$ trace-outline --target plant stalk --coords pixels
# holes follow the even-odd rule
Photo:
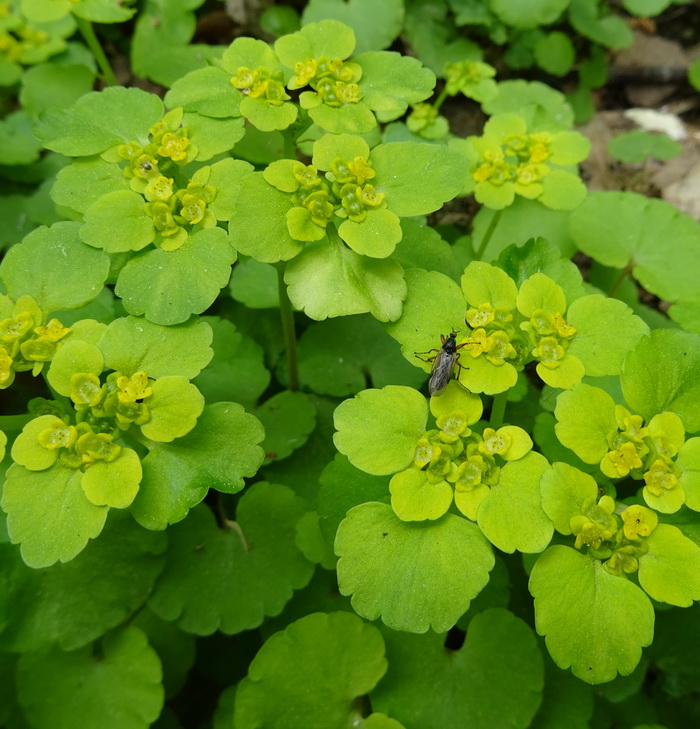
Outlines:
[[[448,96],[447,85],[445,84],[438,97],[432,105],[435,110],[439,112],[442,105]]]
[[[632,270],[634,262],[630,261],[627,266],[623,269],[608,291],[606,296],[610,297],[614,296],[617,291],[624,281],[630,274]]]
[[[475,253],[475,260],[481,261],[483,256],[497,226],[500,220],[502,210],[496,210],[493,215],[490,223],[478,249]]]
[[[286,285],[284,281],[284,263],[280,262],[277,266],[280,312],[288,364],[289,376],[289,387],[291,391],[299,391],[299,381],[294,314],[288,294]]]
[[[79,30],[95,58],[101,73],[100,78],[109,86],[116,86],[117,82],[116,78],[109,62],[90,22],[77,16],[74,16]]]
[[[496,430],[503,425],[507,401],[507,391],[503,392],[495,395],[494,394],[489,423],[490,427]]]

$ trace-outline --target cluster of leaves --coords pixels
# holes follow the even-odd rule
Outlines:
[[[663,202],[628,193],[588,193],[576,170],[590,149],[564,96],[541,84],[498,80],[474,44],[449,27],[448,12],[479,36],[508,45],[507,59],[533,59],[548,72],[567,35],[543,30],[565,18],[590,42],[620,46],[618,21],[593,2],[486,3],[383,2],[369,24],[364,1],[311,0],[302,17],[273,6],[260,20],[275,42],[240,36],[225,48],[190,45],[198,2],[147,1],[135,24],[131,55],[134,69],[169,87],[164,96],[114,85],[92,92],[96,69],[107,82],[111,73],[90,22],[121,23],[135,12],[116,0],[24,0],[0,5],[5,37],[0,77],[24,106],[2,121],[0,148],[16,146],[0,173],[15,180],[2,204],[20,223],[0,243],[6,250],[0,266],[0,418],[2,634],[0,724],[8,729],[92,726],[132,729],[202,725],[174,709],[202,675],[221,689],[211,727],[480,727],[627,727],[660,721],[672,729],[692,723],[697,672],[692,639],[699,632],[700,568],[700,299],[697,295],[699,224]],[[488,118],[481,133],[460,139],[439,112],[447,96],[474,99]],[[430,227],[428,217],[452,199],[473,195],[480,207],[468,235],[458,226]],[[671,304],[668,318],[640,303],[636,283]],[[447,367],[450,383],[426,397],[426,375],[436,366]],[[418,58],[385,51],[403,27]],[[592,259],[587,280],[569,259],[576,250]],[[629,12],[658,12],[663,4],[628,0]],[[664,676],[652,699],[643,682],[650,675]],[[59,93],[44,88],[63,79],[72,81]],[[67,40],[78,27],[88,47]]]

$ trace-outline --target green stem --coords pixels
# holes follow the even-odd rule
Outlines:
[[[446,98],[448,97],[447,86],[445,85],[436,100],[432,105],[435,110],[439,111]]]
[[[280,308],[281,319],[287,355],[289,375],[289,384],[290,390],[295,391],[299,390],[299,382],[294,315],[291,303],[284,280],[284,263],[277,264]]]
[[[489,423],[490,427],[496,430],[501,427],[504,421],[504,418],[507,401],[507,391],[494,395],[493,399]]]
[[[291,159],[296,160],[296,146],[295,142],[290,133],[288,129],[281,133],[283,137],[283,154],[285,159]]]
[[[96,60],[101,73],[100,78],[109,86],[117,86],[117,81],[114,73],[90,22],[77,16],[74,16],[79,30]]]
[[[239,523],[235,521],[228,520],[226,526],[229,529],[235,531],[239,538],[241,542],[243,548],[245,552],[249,552],[250,548],[249,544],[247,540]]]
[[[608,291],[606,296],[610,297],[614,296],[617,291],[626,278],[630,275],[633,267],[633,262],[631,261],[621,272]]]
[[[496,210],[493,215],[490,223],[478,249],[475,254],[475,260],[481,261],[483,256],[497,226],[503,210]]]
[[[8,432],[11,431],[17,431],[22,430],[24,426],[32,420],[35,416],[29,413],[24,414],[0,416],[0,430]]]

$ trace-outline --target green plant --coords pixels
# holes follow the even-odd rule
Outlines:
[[[590,151],[564,96],[541,83],[496,80],[495,69],[478,58],[450,57],[466,40],[443,34],[432,49],[447,80],[436,95],[436,65],[384,49],[399,33],[404,5],[389,2],[372,28],[363,20],[366,3],[311,2],[297,30],[293,12],[268,12],[260,25],[285,30],[273,43],[241,36],[225,48],[187,46],[197,1],[167,6],[152,0],[138,17],[131,60],[170,88],[163,96],[117,85],[89,92],[78,65],[63,68],[80,77],[71,99],[39,101],[24,119],[37,153],[17,163],[8,202],[36,212],[7,245],[0,267],[0,456],[3,475],[0,580],[6,587],[0,611],[0,727],[91,727],[202,726],[185,707],[203,674],[217,692],[212,727],[344,727],[630,727],[658,721],[674,729],[695,715],[697,608],[700,597],[700,383],[700,318],[697,293],[699,224],[665,203],[629,193],[588,193],[576,169]],[[574,2],[523,9],[507,3],[449,3],[456,16],[510,42],[509,58],[532,29],[550,25],[566,10],[572,25],[615,34],[594,3]],[[21,6],[94,21],[120,21],[133,12],[109,1],[37,2]],[[406,32],[421,58],[448,5],[407,3]],[[472,99],[488,117],[482,133],[462,138],[452,132],[443,102],[450,96]],[[561,30],[528,39],[540,66],[556,74],[570,49]],[[439,395],[425,396],[431,356],[447,341],[455,345],[453,377]],[[472,195],[480,207],[469,229],[440,221],[442,205]],[[636,285],[672,304],[667,318],[640,302]],[[587,279],[569,257],[579,249],[591,259]]]

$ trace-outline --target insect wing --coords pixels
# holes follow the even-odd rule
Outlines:
[[[458,355],[455,351],[454,353],[446,352],[444,349],[439,352],[434,361],[429,382],[429,392],[432,397],[436,397],[440,395],[447,386],[451,378],[455,363]]]

